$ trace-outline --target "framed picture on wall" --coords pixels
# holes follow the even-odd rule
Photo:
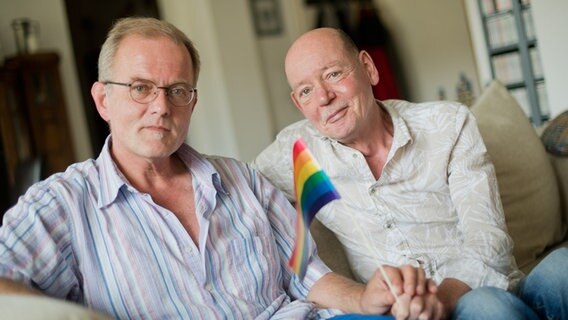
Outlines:
[[[279,3],[279,0],[250,0],[252,14],[257,35],[261,36],[274,35],[279,35],[282,31],[282,21]]]

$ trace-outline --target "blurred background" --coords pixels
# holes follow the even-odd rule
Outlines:
[[[499,19],[508,14],[512,16],[518,3],[530,29],[529,49],[539,48],[532,69],[537,69],[542,98],[538,120],[531,105],[524,109],[537,126],[568,108],[565,76],[568,72],[568,35],[568,23],[563,15],[568,9],[567,0],[528,1],[524,0],[174,0],[106,0],[98,1],[76,0],[0,0],[0,106],[3,135],[0,168],[5,172],[2,190],[10,190],[16,181],[16,169],[32,157],[49,158],[49,168],[41,171],[43,176],[64,169],[69,163],[97,156],[108,132],[105,123],[100,120],[90,96],[90,87],[97,77],[96,64],[99,49],[112,22],[119,17],[134,15],[159,17],[173,23],[194,41],[202,57],[202,69],[198,86],[199,98],[187,141],[202,153],[225,155],[249,161],[273,140],[279,130],[302,117],[289,98],[290,90],[283,71],[283,63],[287,48],[301,33],[319,26],[340,27],[347,31],[361,47],[369,51],[378,65],[381,81],[374,92],[379,99],[398,98],[417,102],[443,99],[460,101],[470,105],[495,75],[495,62],[491,57],[489,37],[505,38],[512,22],[492,22],[487,19]],[[525,85],[511,83],[511,89],[519,89]],[[47,111],[33,115],[42,108]]]

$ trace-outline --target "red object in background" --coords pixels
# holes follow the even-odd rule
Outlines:
[[[354,39],[360,49],[367,51],[373,60],[379,73],[379,83],[373,87],[373,91],[375,98],[380,100],[391,99],[400,99],[401,95],[397,85],[397,81],[388,49],[389,43],[389,33],[380,18],[377,10],[372,1],[363,1],[359,10],[359,23],[355,30]]]
[[[381,46],[372,46],[374,47],[361,48],[369,53],[374,62],[379,74],[379,83],[373,87],[373,91],[375,98],[380,100],[393,99],[400,99],[401,97],[396,82],[396,78],[389,62],[389,58],[385,47]]]
[[[374,5],[372,0],[360,0],[357,7],[359,19],[357,24],[351,29],[348,19],[353,14],[348,14],[348,10],[353,7],[348,5],[348,3],[341,0],[306,0],[310,4],[318,4],[318,10],[316,27],[333,27],[342,29],[352,38],[359,49],[367,51],[373,60],[379,73],[379,83],[373,87],[373,93],[375,98],[380,100],[393,99],[402,99],[401,92],[398,87],[397,78],[393,67],[397,66],[393,63],[394,55],[389,57],[392,52],[388,49],[390,48],[389,33],[379,17],[378,11]]]

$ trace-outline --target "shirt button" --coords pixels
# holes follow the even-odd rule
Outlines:
[[[371,188],[369,193],[371,194],[369,195],[374,195],[376,193],[376,189],[375,188]]]
[[[393,227],[393,223],[392,222],[388,222],[387,224],[386,222],[385,228],[387,229],[391,229]]]
[[[355,153],[353,153],[352,156],[353,158],[357,158],[357,154]]]
[[[435,275],[435,271],[434,270],[430,270],[429,275],[430,273],[431,278],[432,277]]]

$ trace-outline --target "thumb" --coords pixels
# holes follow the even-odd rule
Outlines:
[[[392,307],[391,312],[394,317],[398,320],[402,319],[406,319],[409,317],[410,313],[410,303],[411,299],[410,295],[406,294],[403,294],[398,296],[398,301],[395,302]]]

